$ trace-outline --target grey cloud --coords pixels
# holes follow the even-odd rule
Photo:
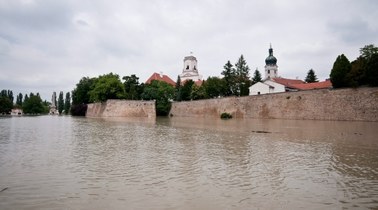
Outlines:
[[[229,60],[234,64],[242,53],[253,71],[257,66],[262,72],[270,41],[272,41],[275,55],[278,59],[279,71],[280,76],[304,76],[310,68],[314,68],[318,76],[322,78],[328,77],[331,65],[338,54],[345,53],[352,58],[358,54],[359,47],[369,43],[377,44],[378,38],[372,35],[377,32],[377,26],[374,21],[377,17],[375,1],[360,0],[362,1],[345,0],[304,2],[300,0],[283,1],[221,1],[207,0],[185,1],[164,0],[150,1],[128,0],[100,1],[96,0],[90,1],[59,0],[53,1],[35,0],[26,5],[17,0],[0,2],[0,89],[8,89],[24,87],[28,89],[40,89],[46,92],[47,100],[52,96],[48,92],[73,89],[82,76],[96,76],[113,71],[121,76],[137,74],[142,82],[155,71],[162,71],[175,79],[182,69],[182,59],[192,50],[197,57],[200,73],[206,78],[210,76],[219,76],[224,64]],[[34,72],[32,78],[30,72]]]
[[[331,22],[329,25],[330,30],[346,43],[359,43],[364,42],[367,44],[369,44],[375,41],[378,33],[378,27],[374,28],[370,27],[368,22],[361,19],[352,19],[339,22]]]

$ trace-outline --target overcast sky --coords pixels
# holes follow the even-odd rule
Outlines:
[[[225,63],[229,60],[233,63],[243,54],[251,70],[251,76],[257,67],[264,76],[264,67],[270,42],[274,50],[274,55],[278,60],[278,74],[283,77],[304,79],[308,70],[312,68],[321,80],[328,78],[333,64],[337,56],[344,53],[351,62],[359,55],[359,49],[365,45],[378,43],[378,2],[374,0],[316,0],[311,1],[295,0],[246,1],[228,0],[201,0],[195,1],[163,0],[159,1],[127,0],[0,0],[0,89],[12,89],[15,95],[21,93],[39,92],[43,99],[50,101],[53,91],[72,91],[83,76],[95,77],[112,72],[122,76],[136,74],[142,83],[154,72],[163,72],[176,81],[178,74],[182,73],[184,57],[192,51],[197,58],[199,72],[205,79],[209,76],[220,76]]]

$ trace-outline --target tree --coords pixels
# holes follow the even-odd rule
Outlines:
[[[374,54],[378,54],[378,47],[376,47],[372,44],[368,45],[363,46],[365,47],[360,48],[360,54],[363,58],[370,59]]]
[[[57,106],[59,114],[62,114],[64,109],[64,102],[63,93],[61,90],[58,97],[58,101]]]
[[[220,79],[217,77],[208,77],[205,84],[204,85],[206,93],[206,95],[210,98],[215,98],[220,96],[224,96],[224,94],[226,91],[226,84],[225,80],[221,79]]]
[[[373,54],[369,60],[368,61],[366,67],[366,75],[367,83],[371,86],[378,86],[378,54]]]
[[[125,94],[125,99],[134,100],[139,100],[141,96],[140,96],[143,91],[142,89],[141,91],[141,87],[139,83],[139,78],[134,74],[130,75],[132,76],[124,76],[122,79],[126,81],[122,84],[124,84]]]
[[[84,77],[76,84],[76,88],[72,91],[72,103],[73,105],[86,104],[93,102],[93,101],[90,100],[90,96],[89,94],[90,90],[92,90],[97,78],[94,78]]]
[[[351,69],[351,65],[349,61],[344,54],[340,55],[339,55],[333,65],[333,67],[331,71],[330,76],[331,81],[334,88],[347,87],[350,85],[350,80],[347,76]]]
[[[70,112],[71,105],[71,101],[70,92],[67,92],[65,97],[64,108],[64,113],[67,114]]]
[[[39,95],[40,94],[35,95],[32,93],[30,93],[30,97],[25,96],[25,100],[24,100],[22,108],[23,108],[23,112],[27,114],[39,114],[44,113],[45,110],[43,104],[42,105],[42,100]]]
[[[23,102],[24,104],[26,100],[27,101],[29,99],[28,94],[25,94],[24,100]]]
[[[9,98],[5,96],[2,96],[1,94],[0,99],[0,114],[8,114],[10,113],[12,108],[13,108],[13,104]]]
[[[72,99],[71,114],[74,116],[85,116],[85,115],[87,108],[87,104],[92,102],[94,101],[90,101],[90,97],[89,93],[91,89],[92,90],[97,79],[98,78],[94,78],[84,77],[76,84],[76,88],[72,91]]]
[[[22,93],[19,93],[16,98],[16,104],[17,106],[22,107],[23,97]]]
[[[316,77],[315,73],[313,69],[310,69],[308,72],[306,77],[305,80],[307,83],[313,83],[318,82],[317,75]]]
[[[8,114],[10,113],[12,108],[13,108],[13,92],[10,90],[5,90],[5,89],[0,92],[0,114]]]
[[[182,99],[181,94],[182,96],[181,90],[182,86],[181,85],[181,79],[179,75],[177,78],[177,80],[175,86],[175,100],[177,101],[181,101],[181,97]]]
[[[262,77],[261,74],[257,68],[256,69],[253,76],[252,80],[252,84],[256,84],[257,82],[261,82],[262,81]]]
[[[99,78],[95,81],[93,89],[89,91],[90,99],[90,101],[97,102],[103,102],[109,99],[120,99],[124,97],[124,87],[117,74],[110,73],[105,75],[99,76]]]
[[[156,112],[158,116],[164,116],[168,115],[169,112],[171,107],[171,102],[169,102],[173,99],[175,90],[171,85],[163,81],[153,80],[150,84],[146,84],[144,88],[144,90],[141,96],[143,100],[155,100],[156,102]]]
[[[223,66],[224,70],[220,73],[224,76],[223,79],[225,82],[225,89],[224,96],[227,96],[236,95],[237,89],[237,88],[235,85],[236,73],[234,68],[230,61],[228,60],[226,64]]]
[[[194,100],[198,100],[207,98],[206,92],[204,86],[204,84],[200,85],[202,86],[197,86],[195,83],[192,87],[191,95],[191,99]]]
[[[237,96],[244,96],[249,95],[249,87],[251,86],[251,82],[249,78],[249,70],[250,70],[242,54],[235,65],[236,69],[236,85],[238,88]]]
[[[191,100],[191,98],[192,86],[195,85],[194,81],[192,80],[186,80],[184,83],[184,84],[181,89],[181,98],[183,101],[187,101]]]
[[[361,56],[359,56],[355,61],[351,62],[351,70],[348,75],[349,80],[350,78],[351,86],[356,87],[367,84],[366,77],[367,59]]]

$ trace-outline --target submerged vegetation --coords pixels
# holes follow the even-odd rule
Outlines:
[[[223,113],[220,115],[221,120],[222,119],[231,119],[232,117],[233,116],[229,113],[225,113],[227,112]]]

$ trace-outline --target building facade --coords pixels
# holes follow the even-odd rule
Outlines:
[[[180,76],[181,81],[190,80],[197,81],[202,80],[202,75],[199,75],[197,61],[196,57],[192,55],[188,56],[187,55],[184,59],[184,64],[182,72],[179,76]]]

